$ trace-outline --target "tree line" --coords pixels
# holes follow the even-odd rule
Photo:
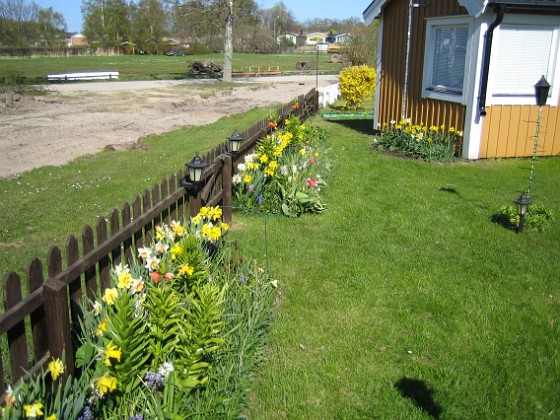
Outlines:
[[[279,48],[276,37],[287,32],[298,34],[317,31],[339,33],[355,31],[357,27],[363,26],[358,18],[340,20],[336,19],[314,19],[299,23],[281,0],[270,9],[263,9],[253,0],[83,0],[81,7],[83,22],[82,32],[90,42],[106,50],[121,48],[124,44],[133,45],[136,50],[148,53],[159,53],[166,37],[175,37],[194,44],[207,51],[216,52],[224,50],[225,30],[229,21],[232,26],[232,43],[235,50],[252,51],[273,51]],[[51,8],[42,8],[32,1],[22,0],[0,0],[0,46],[20,47],[27,46],[41,46],[56,47],[64,45],[66,25],[63,15]]]
[[[42,8],[33,2],[27,2],[24,0],[0,0],[0,46],[19,47],[34,46],[57,47],[63,45],[65,40],[66,23],[62,14],[53,10],[52,8]]]

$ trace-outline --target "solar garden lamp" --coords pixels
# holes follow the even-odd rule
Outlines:
[[[534,175],[536,155],[538,147],[539,136],[541,123],[542,110],[542,106],[546,105],[550,88],[551,87],[543,75],[538,82],[534,85],[535,91],[535,95],[536,103],[539,107],[537,121],[536,133],[534,143],[531,165],[529,180],[527,191],[527,196],[530,197],[531,193],[531,188]]]
[[[235,156],[240,151],[240,147],[245,138],[240,135],[237,131],[234,131],[232,135],[228,137],[227,138],[229,145],[229,151],[232,156]]]
[[[183,177],[180,178],[180,185],[190,191],[197,192],[203,180],[202,176],[205,169],[208,165],[204,160],[202,160],[197,152],[194,158],[189,162],[184,165],[187,167],[188,176],[188,180]]]
[[[528,211],[529,205],[532,204],[531,200],[527,197],[525,193],[522,193],[518,199],[513,202],[517,205],[517,209],[519,217],[519,224],[517,232],[519,233],[523,231],[525,217]]]
[[[543,75],[539,81],[534,85],[536,102],[539,107],[545,105],[546,105],[547,100],[550,88],[551,87]]]

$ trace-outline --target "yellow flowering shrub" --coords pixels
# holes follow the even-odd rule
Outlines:
[[[372,97],[376,86],[376,73],[374,69],[365,65],[359,66],[351,66],[346,68],[341,71],[339,77],[341,94],[345,101],[344,108],[355,110],[359,108],[362,103]]]

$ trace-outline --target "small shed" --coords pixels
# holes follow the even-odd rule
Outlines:
[[[414,123],[453,127],[464,132],[462,156],[469,159],[531,156],[538,112],[534,96],[534,86],[543,75],[552,86],[547,104],[543,109],[538,154],[542,156],[560,155],[560,115],[558,104],[560,89],[560,55],[558,51],[560,35],[560,0],[425,0],[421,2],[410,0],[373,0],[363,13],[365,22],[370,25],[374,19],[379,19],[380,27],[378,50],[378,81],[376,99],[375,125],[410,117]]]

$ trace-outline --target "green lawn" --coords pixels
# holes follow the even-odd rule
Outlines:
[[[557,221],[546,233],[516,234],[490,222],[491,215],[499,206],[512,202],[527,185],[530,160],[495,160],[447,165],[425,163],[384,156],[370,150],[366,124],[314,122],[329,130],[336,165],[326,195],[330,208],[325,214],[297,219],[267,218],[267,231],[270,271],[281,279],[281,295],[266,362],[255,386],[248,414],[252,419],[304,418],[317,419],[428,418],[510,419],[560,417],[560,340],[558,324],[560,313],[560,226]],[[539,160],[536,169],[538,185],[532,199],[560,214],[560,158]],[[236,215],[232,235],[260,258],[265,258],[264,218]]]
[[[93,56],[48,57],[0,58],[0,76],[6,72],[13,71],[35,82],[45,81],[47,74],[84,71],[109,70],[115,70],[119,71],[121,79],[165,79],[184,78],[192,62],[203,60],[213,61],[223,66],[223,54],[208,54],[206,55],[192,55],[180,57],[170,57],[163,55]],[[296,63],[300,61],[309,61],[311,71],[314,75],[318,63],[318,68],[321,73],[338,73],[341,68],[340,64],[331,63],[327,54],[318,55],[310,53],[286,54],[259,54],[235,53],[233,59],[233,71],[248,71],[249,67],[258,68],[262,71],[270,69],[286,72],[294,72]]]
[[[252,419],[304,418],[317,419],[425,418],[560,418],[560,341],[558,322],[560,315],[560,222],[555,222],[547,232],[515,234],[489,221],[495,209],[516,199],[528,183],[530,159],[492,160],[446,164],[430,164],[380,155],[369,148],[371,121],[324,121],[317,118],[305,124],[323,126],[329,133],[334,165],[325,194],[330,209],[323,214],[293,219],[235,214],[229,239],[239,239],[242,253],[264,262],[268,250],[270,272],[280,280],[280,292],[266,361],[256,379],[246,413]],[[132,150],[83,157],[68,165],[34,170],[17,178],[0,181],[0,214],[4,215],[0,236],[0,276],[13,269],[21,272],[31,257],[44,255],[50,243],[63,244],[68,233],[79,233],[84,223],[89,223],[182,166],[195,152],[209,149],[236,129],[242,130],[267,114],[268,110],[256,110],[202,127],[194,127],[147,139],[148,151]],[[560,217],[560,157],[537,161],[532,201],[549,207]]]

